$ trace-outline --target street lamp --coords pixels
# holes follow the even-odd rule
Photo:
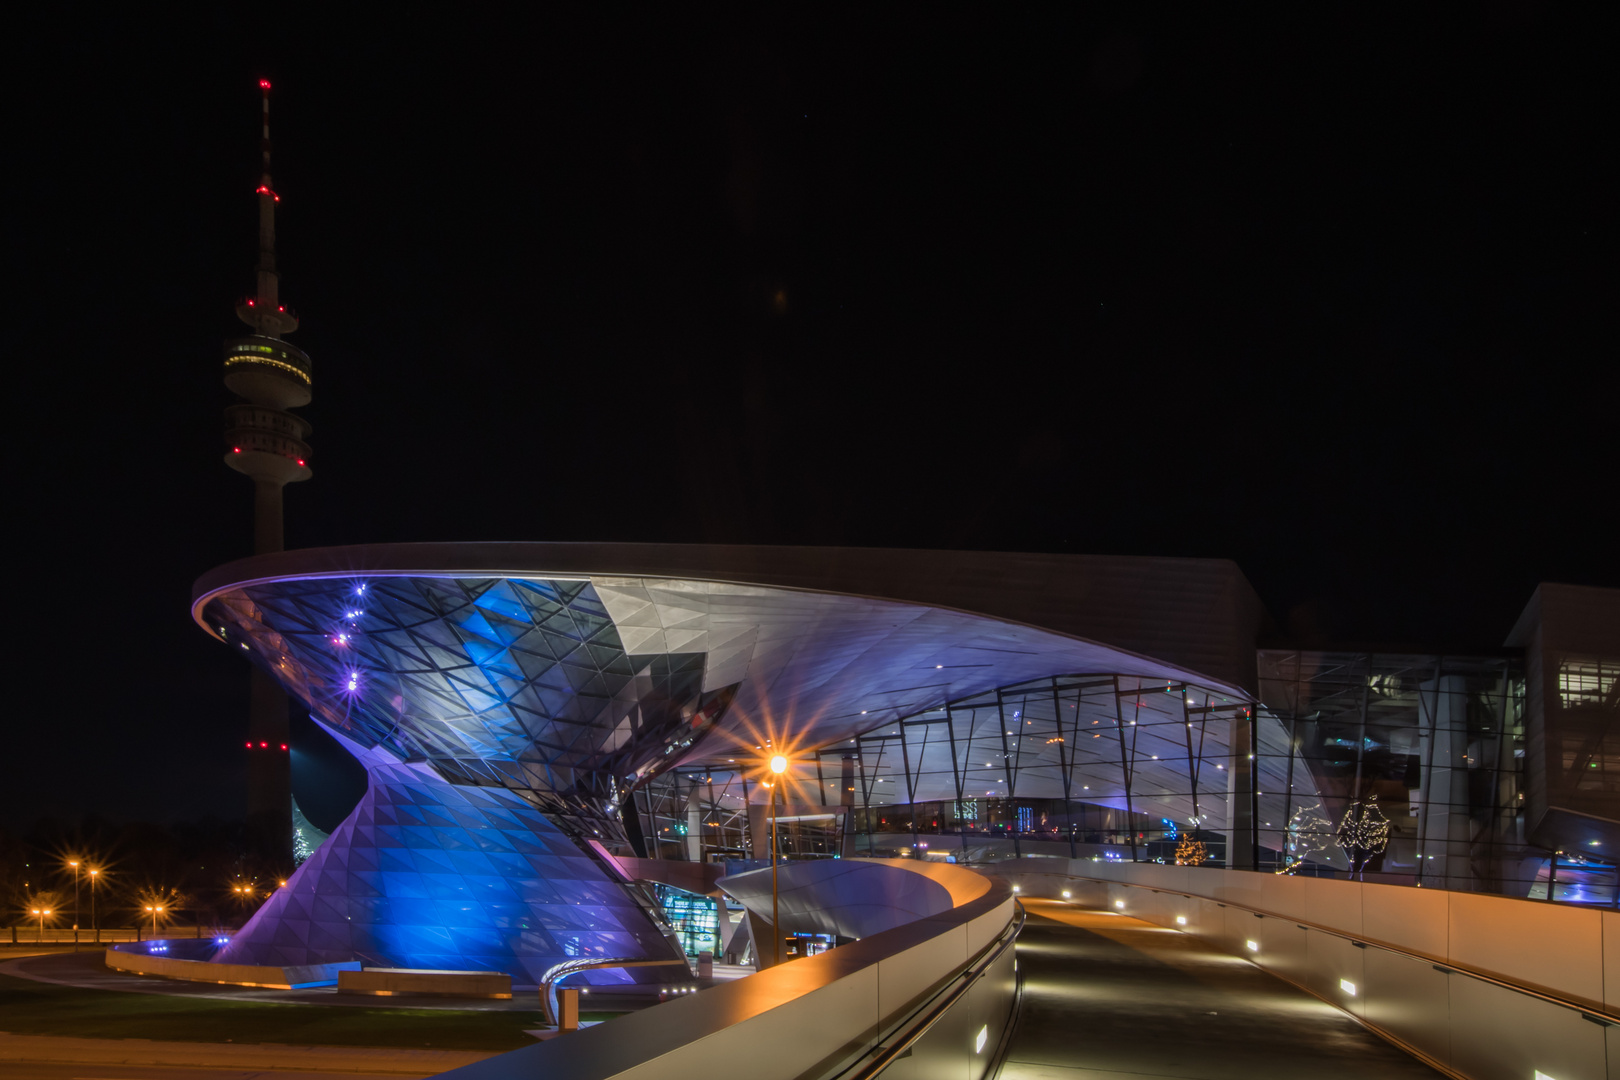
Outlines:
[[[51,909],[33,908],[31,913],[38,917],[38,928],[37,941],[42,943],[43,939],[43,922],[45,917],[52,914]]]
[[[96,885],[99,879],[100,869],[91,868],[87,870],[90,881],[90,888],[92,899],[92,925],[94,940],[99,944],[99,928],[96,915]]]
[[[769,767],[777,779],[771,783],[770,805],[771,819],[771,866],[772,892],[773,966],[780,964],[780,949],[782,934],[779,922],[777,863],[778,844],[777,833],[777,795],[781,777],[788,769],[788,761],[785,756],[778,754],[770,758]]]
[[[161,905],[147,905],[144,909],[152,915],[152,935],[155,940],[158,932],[158,917],[166,909]]]
[[[78,937],[79,925],[79,872],[80,864],[79,860],[72,859],[67,862],[73,868],[74,876],[74,887],[73,929],[74,933],[73,937],[74,953],[78,951],[79,941]]]

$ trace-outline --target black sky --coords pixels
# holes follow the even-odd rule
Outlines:
[[[365,23],[223,5],[197,20],[66,8],[11,41],[5,213],[13,505],[12,683],[0,777],[0,825],[44,814],[163,818],[240,813],[246,668],[188,622],[189,584],[200,572],[249,550],[250,485],[220,464],[219,340],[237,333],[232,300],[251,289],[258,77],[271,78],[284,295],[305,319],[293,340],[315,359],[315,480],[288,491],[289,545],[468,539],[727,541],[1222,556],[1239,561],[1286,635],[1494,649],[1539,580],[1616,585],[1616,531],[1614,25],[1592,21],[1599,8],[1498,5],[1177,16],[1076,6],[622,12],[585,21],[403,5]]]

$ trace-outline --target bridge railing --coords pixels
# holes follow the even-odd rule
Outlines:
[[[796,960],[589,1028],[445,1074],[463,1080],[494,1080],[539,1076],[571,1080],[708,1080],[731,1072],[761,1080],[864,1080],[879,1075],[953,1076],[962,1080],[983,1080],[1012,1018],[1015,987],[1013,949],[1019,913],[1011,887],[992,877],[979,895],[946,911],[910,922],[815,956]]]

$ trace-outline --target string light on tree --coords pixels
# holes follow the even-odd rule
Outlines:
[[[1206,861],[1208,856],[1205,844],[1190,834],[1184,834],[1177,846],[1175,853],[1175,864],[1183,866],[1200,866]]]
[[[1365,865],[1386,850],[1391,824],[1378,807],[1376,794],[1365,799],[1352,802],[1336,833],[1336,841],[1349,858],[1352,877],[1364,877]]]
[[[1314,854],[1327,852],[1334,833],[1331,821],[1320,813],[1320,802],[1295,808],[1286,830],[1286,843],[1282,866],[1275,872],[1280,875],[1293,875],[1305,865],[1307,859]]]

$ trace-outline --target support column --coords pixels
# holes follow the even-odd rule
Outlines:
[[[702,788],[694,780],[687,796],[685,820],[687,829],[684,846],[687,860],[691,862],[702,862],[704,808],[701,797]]]
[[[841,857],[849,858],[856,856],[855,831],[853,812],[855,805],[855,789],[856,779],[855,772],[856,756],[845,752],[841,759],[840,804],[843,808],[841,831]]]
[[[1227,867],[1231,869],[1253,870],[1257,868],[1255,844],[1255,793],[1258,761],[1254,757],[1254,728],[1252,709],[1244,709],[1229,722],[1228,797],[1228,818]]]

